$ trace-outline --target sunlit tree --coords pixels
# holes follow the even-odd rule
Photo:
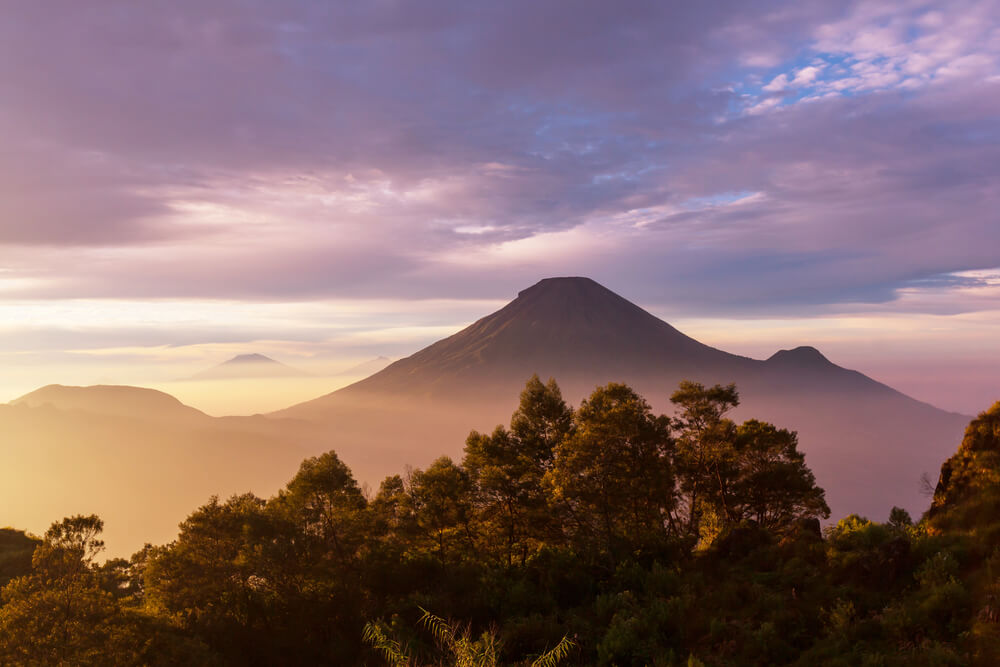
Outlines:
[[[613,383],[595,390],[576,412],[574,431],[557,446],[554,465],[547,478],[553,497],[564,514],[576,543],[582,548],[598,548],[612,561],[639,547],[662,540],[667,536],[675,501],[672,457],[674,444],[669,434],[668,419],[654,415],[647,402],[627,385]]]

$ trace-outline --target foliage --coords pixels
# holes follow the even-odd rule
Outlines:
[[[605,557],[613,564],[626,554],[665,541],[673,516],[674,481],[671,456],[673,447],[665,419],[655,417],[646,401],[624,384],[610,384],[597,389],[578,409],[574,431],[556,446],[554,465],[545,480],[572,540],[579,551],[593,550],[595,557]]]
[[[42,541],[21,531],[10,528],[2,528],[0,532],[0,589],[15,578],[30,573],[32,557],[36,548]]]
[[[33,554],[30,573],[14,579],[3,588],[0,610],[0,664],[11,665],[126,665],[213,664],[213,656],[197,638],[182,636],[164,619],[141,613],[124,584],[126,578],[116,571],[119,564],[111,562],[103,566],[94,565],[94,557],[103,545],[99,537],[104,525],[97,516],[73,516],[53,524]]]
[[[499,663],[501,641],[494,630],[488,630],[475,638],[468,627],[460,627],[421,608],[422,615],[419,622],[431,635],[444,656],[437,663],[458,667],[496,667]],[[382,624],[369,622],[364,628],[364,640],[375,648],[391,667],[404,667],[414,664],[414,660],[404,650],[399,641],[390,638]],[[574,643],[565,635],[557,645],[530,662],[531,667],[555,667],[568,656],[574,647]]]

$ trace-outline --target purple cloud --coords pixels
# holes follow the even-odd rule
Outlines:
[[[0,293],[12,297],[198,297],[302,299],[329,296],[500,296],[550,273],[590,274],[657,300],[704,310],[890,301],[913,282],[961,271],[1000,267],[999,181],[997,9],[990,3],[786,3],[459,3],[455,2],[338,4],[233,0],[215,3],[19,3],[0,26],[0,76],[11,93],[0,107],[0,133],[13,138],[0,156],[3,201],[0,205]],[[5,276],[27,280],[4,290]]]

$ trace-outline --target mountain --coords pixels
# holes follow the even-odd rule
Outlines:
[[[212,368],[194,375],[189,379],[196,380],[257,378],[289,377],[304,376],[308,374],[293,368],[260,354],[240,354]]]
[[[267,498],[291,478],[308,452],[291,433],[296,425],[262,418],[213,418],[159,391],[127,386],[71,387],[52,385],[0,406],[0,435],[4,464],[0,468],[0,507],[4,508],[2,521],[41,534],[50,523],[70,515],[96,513],[105,520],[109,556],[128,556],[147,542],[165,543],[175,538],[178,524],[213,495],[224,497],[251,490]]]
[[[186,422],[196,422],[210,419],[205,413],[185,405],[169,394],[155,390],[128,386],[116,386],[102,385],[85,387],[49,385],[14,400],[9,405],[33,408],[48,406],[61,411],[89,413],[95,415],[128,417],[153,421]]]
[[[759,418],[799,432],[800,444],[837,518],[853,511],[879,519],[895,504],[919,513],[929,501],[921,495],[921,475],[933,475],[970,419],[915,400],[856,371],[839,367],[811,346],[779,351],[765,361],[746,358],[704,345],[589,278],[548,278],[525,290],[504,308],[355,384],[272,415],[313,423],[314,435],[328,447],[336,449],[361,479],[375,485],[383,475],[399,472],[402,463],[424,466],[443,452],[459,459],[469,429],[488,430],[508,420],[523,384],[533,374],[557,379],[567,400],[577,405],[597,385],[613,381],[630,383],[659,411],[672,413],[669,397],[683,378],[710,384],[736,382],[743,401],[733,416],[740,419]]]

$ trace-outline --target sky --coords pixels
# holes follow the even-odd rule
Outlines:
[[[993,0],[820,2],[452,1],[332,3],[314,0],[18,1],[6,5],[0,43],[0,401],[46,384],[126,383],[162,387],[239,353],[260,352],[324,378],[374,356],[402,357],[496,309],[542,277],[588,275],[706,343],[759,358],[798,344],[814,344],[835,361],[947,409],[974,414],[1000,397],[1000,4]]]

